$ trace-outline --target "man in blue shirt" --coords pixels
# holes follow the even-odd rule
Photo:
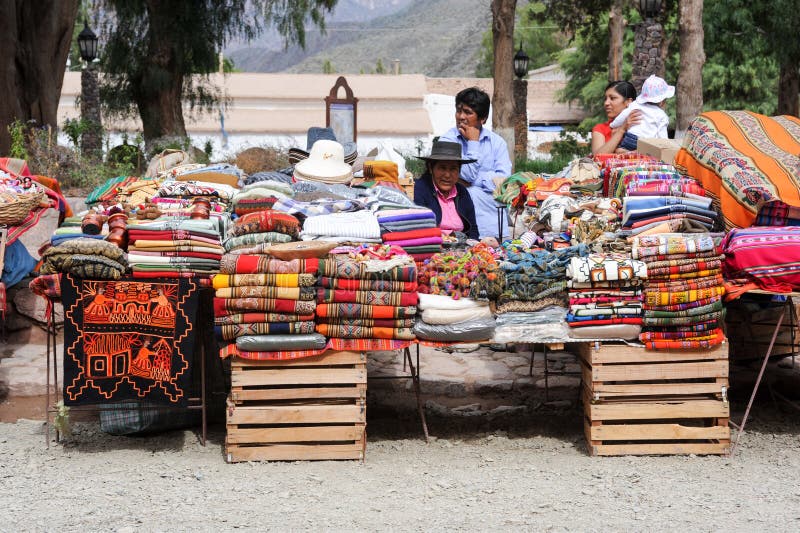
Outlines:
[[[466,185],[474,204],[479,232],[481,238],[498,236],[497,208],[492,194],[497,184],[510,175],[512,167],[506,142],[498,135],[483,127],[489,115],[490,103],[489,96],[477,87],[461,90],[456,96],[456,126],[441,136],[439,140],[456,142],[462,145],[462,158],[477,160],[473,163],[461,165],[460,177]],[[504,234],[501,238],[508,235],[508,225],[504,223]]]

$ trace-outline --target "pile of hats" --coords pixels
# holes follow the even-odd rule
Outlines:
[[[221,261],[220,274],[212,277],[212,284],[215,289],[214,308],[216,333],[218,338],[235,344],[238,350],[252,352],[275,352],[325,349],[327,339],[314,332],[315,296],[315,283],[318,266],[318,259],[303,259],[283,260],[265,255],[226,254]]]
[[[289,152],[290,163],[294,165],[293,174],[293,181],[312,181],[330,184],[349,184],[353,177],[353,169],[351,165],[357,158],[357,148],[355,143],[350,142],[345,145],[340,144],[336,139],[332,129],[315,127],[308,130],[306,150],[291,148]]]
[[[443,238],[441,229],[436,225],[435,214],[429,209],[416,206],[415,207],[379,210],[375,213],[380,229],[382,239],[384,243],[401,247],[419,263],[442,251]]]
[[[417,271],[414,261],[408,256],[391,253],[381,258],[374,249],[372,254],[336,254],[320,260],[316,310],[317,332],[331,338],[356,339],[387,339],[410,340],[414,338],[413,325],[418,301],[417,286]]]
[[[224,250],[217,221],[207,218],[164,218],[151,221],[132,223],[129,218],[127,229],[128,257],[134,276],[140,278],[205,276],[217,273]]]
[[[578,338],[605,339],[636,339],[641,331],[642,319],[642,297],[641,285],[648,276],[647,266],[641,261],[633,259],[627,254],[615,253],[589,254],[584,257],[572,257],[566,272],[569,282],[570,309],[566,319],[570,329],[570,336]]]
[[[226,252],[244,254],[258,254],[265,253],[273,243],[286,243],[298,239],[301,226],[299,220],[292,215],[271,209],[267,209],[246,214],[236,219],[228,230],[227,236],[223,244]]]
[[[511,312],[533,312],[552,305],[566,307],[568,298],[566,276],[566,269],[573,257],[583,257],[589,254],[588,246],[581,244],[551,251],[541,248],[528,248],[519,241],[508,241],[502,245],[506,251],[505,258],[499,263],[504,275],[504,291],[497,300],[496,313],[501,314]]]
[[[725,338],[722,328],[724,313],[722,298],[725,292],[722,274],[722,259],[714,238],[709,234],[673,234],[638,236],[634,239],[632,251],[633,256],[646,263],[649,275],[644,290],[644,329],[639,339],[650,349],[707,348],[722,343]]]

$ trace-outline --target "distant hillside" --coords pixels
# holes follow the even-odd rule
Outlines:
[[[474,75],[482,34],[488,29],[491,16],[489,0],[340,0],[335,12],[326,24],[327,32],[323,36],[316,30],[308,29],[306,50],[295,45],[283,50],[280,36],[275,33],[263,36],[259,41],[245,45],[233,44],[225,51],[239,70],[257,72],[278,72],[321,73],[326,59],[337,73],[373,72],[379,59],[387,71],[391,71],[393,59],[399,59],[402,73],[418,73],[439,77]]]

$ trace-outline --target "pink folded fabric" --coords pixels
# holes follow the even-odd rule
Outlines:
[[[391,244],[403,247],[442,244],[443,240],[441,237],[427,237],[425,238],[409,239],[393,241]]]

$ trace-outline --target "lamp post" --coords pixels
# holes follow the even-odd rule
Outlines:
[[[81,75],[81,117],[84,123],[84,130],[81,135],[81,150],[84,156],[97,159],[101,154],[102,122],[100,108],[99,89],[97,71],[93,61],[97,58],[98,48],[98,38],[85,21],[83,30],[79,34],[77,39],[81,58],[86,62]]]
[[[662,8],[662,0],[638,0],[637,7],[644,21],[635,26],[632,77],[632,82],[638,93],[641,89],[644,80],[653,74],[663,77],[665,68],[661,53],[661,45],[663,38],[663,27],[657,19],[661,16]]]
[[[521,42],[520,47],[513,59],[513,65],[516,78],[513,84],[513,92],[515,111],[515,120],[514,124],[515,136],[515,146],[514,148],[515,160],[527,159],[527,146],[528,142],[527,135],[528,131],[527,108],[527,80],[524,79],[528,71],[529,58],[523,49]]]

